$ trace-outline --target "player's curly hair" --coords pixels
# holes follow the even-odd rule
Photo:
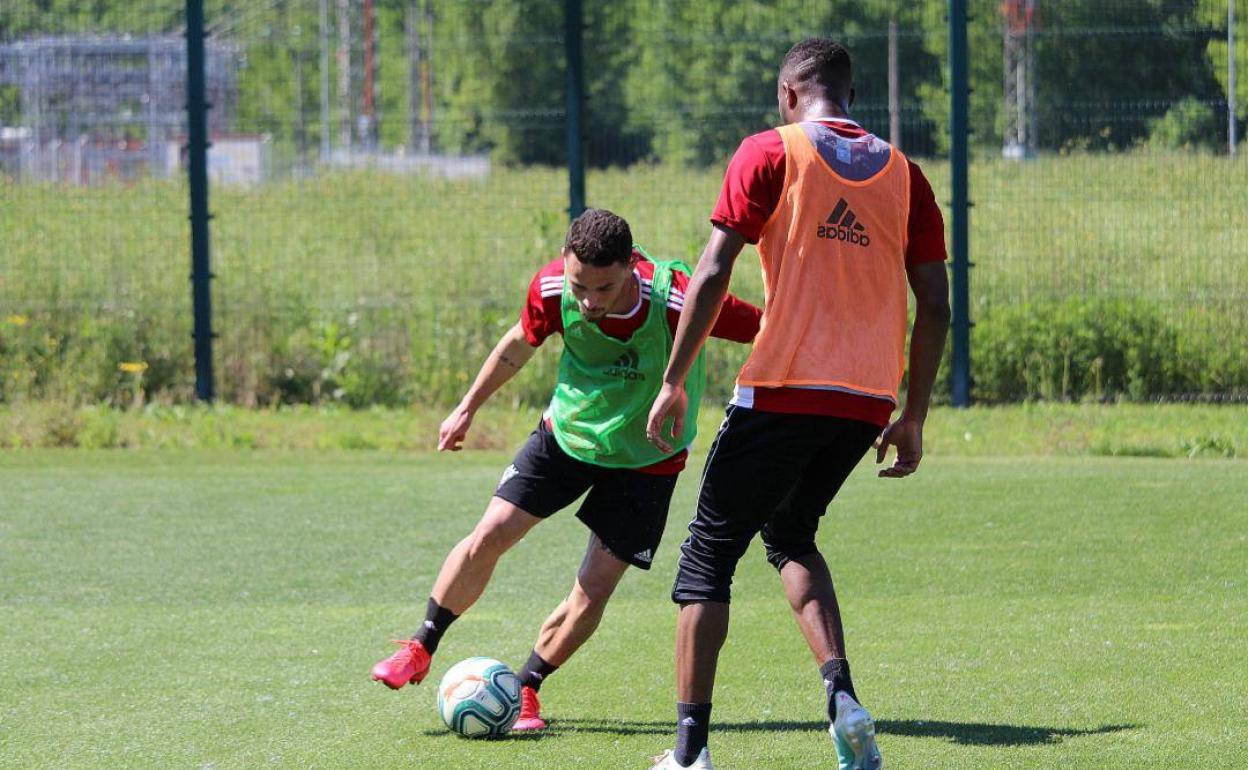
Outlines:
[[[630,227],[624,219],[605,209],[588,208],[572,222],[565,240],[565,249],[572,251],[581,262],[598,267],[604,267],[617,263],[627,263],[632,253],[633,240]]]
[[[852,72],[849,52],[839,43],[827,38],[809,38],[796,43],[786,54],[780,67],[780,77],[795,83],[812,83],[818,85],[830,96],[840,101],[848,98],[852,85]]]

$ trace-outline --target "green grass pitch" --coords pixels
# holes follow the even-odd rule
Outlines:
[[[368,680],[369,667],[414,627],[443,554],[475,521],[507,458],[494,452],[456,456],[306,452],[56,452],[0,453],[0,766],[18,768],[647,768],[647,757],[671,745],[673,607],[666,598],[696,485],[696,466],[681,482],[655,570],[627,575],[596,637],[542,691],[553,728],[543,737],[472,743],[450,735],[439,722],[431,683],[394,693]],[[1087,458],[931,458],[912,480],[887,482],[860,468],[826,517],[820,538],[840,590],[857,686],[878,721],[885,758],[891,768],[1240,768],[1248,766],[1248,688],[1244,665],[1248,632],[1248,472],[1242,461]],[[821,729],[821,683],[757,544],[746,556],[736,582],[731,636],[721,659],[711,748],[719,769],[832,767],[832,745]],[[430,677],[434,683],[453,662],[478,653],[521,663],[543,618],[569,587],[587,535],[567,512],[544,524],[504,560],[483,600],[447,635]]]

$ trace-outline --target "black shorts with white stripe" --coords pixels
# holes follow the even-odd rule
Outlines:
[[[586,463],[570,456],[560,446],[544,419],[518,452],[504,473],[495,492],[496,496],[539,518],[547,518],[586,494],[576,515],[598,538],[607,550],[624,562],[643,569],[649,569],[661,540],[678,474],[653,474],[631,469],[609,468]]]

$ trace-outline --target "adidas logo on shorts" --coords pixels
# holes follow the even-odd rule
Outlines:
[[[519,473],[518,469],[516,468],[514,464],[510,464],[504,471],[497,485],[500,488]]]
[[[646,549],[633,555],[635,560],[649,564],[652,560],[653,554],[652,549]]]

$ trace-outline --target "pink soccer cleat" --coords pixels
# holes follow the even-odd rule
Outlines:
[[[511,730],[516,731],[537,731],[544,730],[547,726],[547,722],[540,717],[540,703],[537,691],[530,687],[524,686],[521,690],[521,706],[520,715]]]
[[[372,680],[380,681],[390,688],[396,690],[410,683],[420,683],[428,674],[432,657],[422,643],[415,640],[394,640],[397,644],[401,645],[401,649],[388,658],[377,663],[372,670]]]

